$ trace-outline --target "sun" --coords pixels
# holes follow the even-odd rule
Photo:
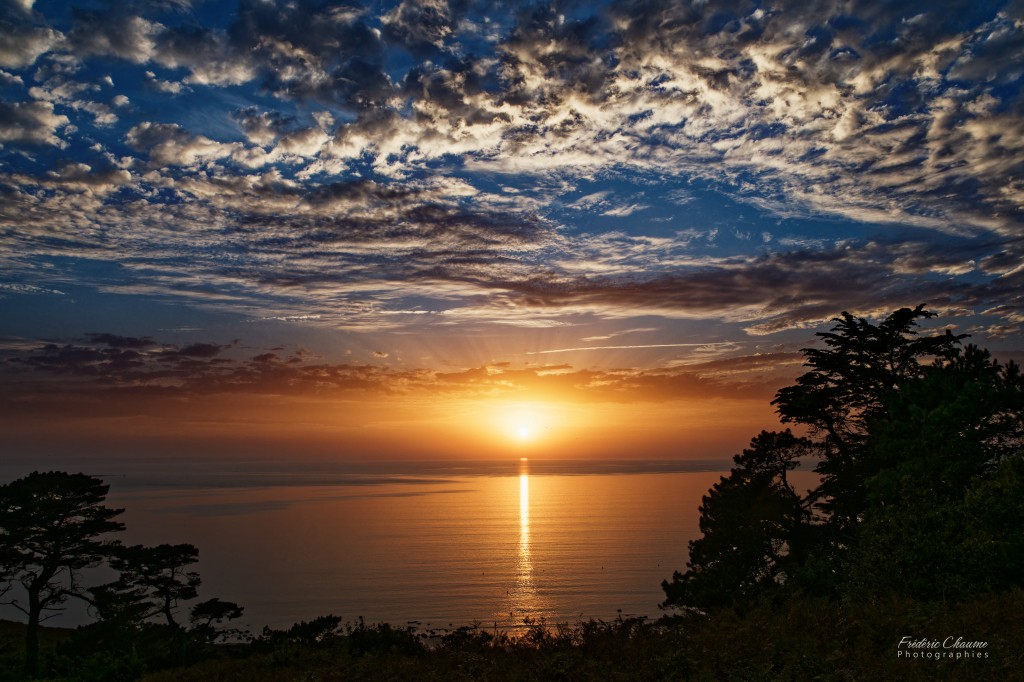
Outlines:
[[[526,441],[531,440],[534,436],[534,429],[530,424],[524,423],[520,423],[515,429],[515,437],[520,441]]]
[[[532,400],[495,400],[482,406],[486,411],[476,412],[471,418],[471,427],[497,447],[508,448],[513,451],[538,453],[557,446],[563,440],[566,427],[565,406],[541,399]]]
[[[520,445],[532,444],[542,438],[549,427],[550,420],[547,411],[535,404],[515,404],[506,406],[499,413],[498,419],[500,430],[508,440]]]

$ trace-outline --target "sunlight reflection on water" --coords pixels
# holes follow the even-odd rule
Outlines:
[[[530,483],[528,461],[522,460],[520,464],[519,485],[519,533],[518,560],[516,570],[516,586],[509,592],[508,619],[516,624],[527,618],[535,619],[544,616],[544,609],[540,602],[534,585],[530,538]],[[505,620],[499,616],[495,616],[495,621]]]
[[[685,565],[687,542],[697,535],[697,506],[718,473],[565,476],[522,473],[517,476],[457,477],[447,483],[381,484],[371,491],[345,486],[226,490],[212,496],[184,490],[179,498],[146,499],[141,493],[123,501],[131,542],[190,542],[200,547],[203,596],[217,596],[243,604],[254,627],[282,627],[331,612],[344,618],[446,627],[470,624],[516,626],[528,618],[559,622],[591,617],[610,619],[618,614],[659,616],[660,582]]]
[[[369,622],[414,623],[424,628],[469,625],[515,627],[528,617],[554,623],[589,618],[613,619],[618,614],[660,616],[661,581],[685,566],[688,541],[697,537],[699,500],[722,473],[707,470],[624,473],[606,464],[598,473],[563,473],[532,461],[509,466],[497,475],[428,472],[373,474],[375,483],[309,484],[218,488],[112,485],[110,505],[125,508],[123,543],[191,543],[200,547],[201,598],[219,597],[245,605],[246,625],[256,632],[266,625],[277,628],[331,613],[350,621],[362,616]]]

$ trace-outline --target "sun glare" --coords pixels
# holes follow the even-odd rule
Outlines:
[[[539,454],[559,449],[568,441],[576,442],[573,437],[592,430],[593,410],[562,401],[533,399],[529,400],[496,400],[485,403],[475,402],[457,416],[467,429],[472,431],[495,447],[513,452]]]
[[[501,410],[499,418],[500,429],[508,439],[518,444],[525,445],[536,441],[541,438],[550,426],[550,417],[541,405],[533,404],[517,404],[506,406]]]

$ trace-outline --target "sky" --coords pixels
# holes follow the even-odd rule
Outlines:
[[[939,315],[930,326],[964,333],[1002,359],[1024,358],[1024,2],[697,1],[523,2],[436,0],[369,2],[148,0],[59,2],[6,0],[0,12],[0,422],[8,452],[41,463],[75,457],[310,458],[350,460],[531,456],[693,458],[729,456],[761,429],[777,427],[771,396],[801,373],[801,352],[842,310],[873,318],[922,302]]]

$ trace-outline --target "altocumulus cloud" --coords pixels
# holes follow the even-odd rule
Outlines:
[[[219,16],[199,3],[113,3],[68,11],[14,4],[3,10],[0,65],[7,70],[0,107],[0,139],[7,159],[0,171],[0,261],[9,277],[40,285],[84,284],[102,291],[161,297],[258,317],[291,317],[322,309],[320,324],[375,329],[472,319],[542,325],[557,311],[611,320],[638,314],[724,319],[757,334],[816,325],[843,307],[866,313],[924,298],[955,314],[986,313],[1004,336],[1024,318],[1017,282],[1024,195],[1024,118],[1021,109],[1024,14],[1019,3],[745,2],[624,0],[593,4],[426,0],[365,4],[245,1]],[[760,250],[723,246],[718,230],[660,229],[643,217],[660,205],[690,204],[704,186],[773,220],[826,220],[808,245],[780,250],[767,231]],[[428,300],[449,316],[393,316],[384,312]],[[66,259],[84,257],[118,267],[71,270]],[[569,219],[584,208],[600,208],[600,216]],[[600,182],[630,189],[604,195]]]

